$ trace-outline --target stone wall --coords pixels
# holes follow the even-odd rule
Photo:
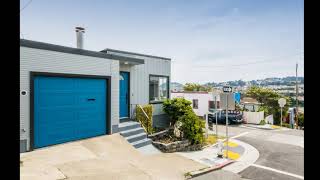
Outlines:
[[[191,145],[191,143],[189,140],[175,141],[177,142],[167,143],[169,144],[159,142],[159,140],[169,131],[167,130],[148,136],[153,141],[152,144],[161,151],[165,153],[179,152],[186,151],[193,151],[200,150],[202,149],[202,145],[200,144]]]

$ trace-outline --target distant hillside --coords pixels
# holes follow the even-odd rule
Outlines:
[[[170,85],[170,89],[176,91],[182,91],[183,89],[183,84],[176,82],[171,82]]]
[[[213,87],[218,87],[226,85],[233,86],[240,86],[242,87],[249,84],[254,85],[266,86],[269,85],[294,85],[296,80],[296,77],[294,76],[290,76],[281,78],[274,77],[257,80],[245,81],[239,80],[223,82],[216,83],[214,82],[210,82],[203,85],[205,85]],[[298,82],[303,84],[304,82],[304,77],[298,77]]]

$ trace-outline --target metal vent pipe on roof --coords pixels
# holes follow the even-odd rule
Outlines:
[[[83,35],[85,32],[85,28],[79,27],[75,27],[77,42],[77,48],[82,49],[83,49],[83,44],[84,40],[83,39]]]

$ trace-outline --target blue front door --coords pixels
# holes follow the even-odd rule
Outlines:
[[[120,102],[120,118],[125,118],[129,117],[129,72],[120,72],[120,96],[119,94]]]
[[[86,138],[106,134],[106,95],[107,87],[105,79],[72,78],[41,76],[36,76],[34,80],[34,148],[38,148],[51,145]]]

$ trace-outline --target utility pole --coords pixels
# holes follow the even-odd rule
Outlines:
[[[298,63],[296,63],[296,129],[298,129],[298,89],[299,91],[298,86]]]

